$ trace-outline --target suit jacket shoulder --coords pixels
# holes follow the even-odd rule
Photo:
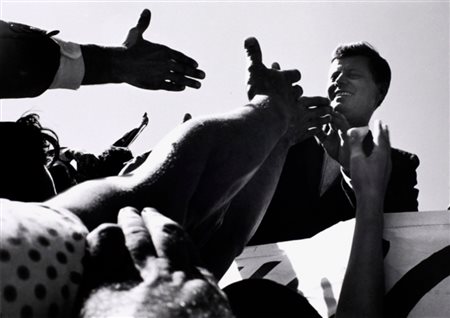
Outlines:
[[[395,212],[418,211],[418,196],[419,190],[416,188],[417,184],[417,175],[416,170],[420,163],[418,156],[414,154],[398,149],[392,148],[391,154],[392,162],[392,170],[385,199],[385,212]]]

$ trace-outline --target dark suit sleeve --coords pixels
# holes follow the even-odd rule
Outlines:
[[[60,52],[59,45],[53,41],[47,32],[24,25],[15,23],[0,21],[0,98],[13,98],[34,97],[43,93],[51,84],[59,66]]]
[[[416,187],[417,183],[417,175],[416,170],[420,162],[418,156],[396,149],[392,149],[392,170],[391,177],[389,182],[385,199],[385,212],[399,212],[418,211],[418,195],[419,191]]]

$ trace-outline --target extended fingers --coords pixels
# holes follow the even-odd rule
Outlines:
[[[168,259],[170,265],[173,270],[193,270],[195,266],[199,264],[200,260],[197,252],[191,239],[180,225],[159,213],[155,210],[150,208],[145,208],[142,212],[142,217],[148,230],[151,234],[152,240],[158,256]]]
[[[277,62],[273,62],[271,66],[272,69],[275,70],[280,71],[288,82],[290,83],[294,83],[300,80],[301,78],[301,73],[297,69],[287,70],[281,71],[281,70],[280,64]]]
[[[136,209],[131,207],[127,207],[120,210],[118,217],[118,222],[125,236],[126,245],[137,267],[141,270],[146,266],[148,258],[155,257],[157,256],[157,254],[149,232],[144,222]]]
[[[201,83],[193,79],[186,77],[183,75],[176,73],[172,73],[172,72],[168,74],[165,77],[173,83],[182,86],[186,86],[194,88],[199,88],[201,87]]]
[[[330,105],[328,98],[323,97],[319,96],[315,96],[311,97],[307,96],[302,96],[298,101],[299,104],[305,107],[317,106],[318,107],[325,107]]]
[[[374,142],[377,147],[382,149],[388,152],[390,152],[390,141],[389,130],[387,125],[383,125],[381,121],[377,120],[375,124],[374,129]]]
[[[199,66],[197,62],[195,60],[188,56],[180,52],[173,49],[168,48],[169,57],[174,60],[183,64],[189,65],[190,66],[194,68],[196,68]]]
[[[205,77],[205,73],[201,70],[196,68],[191,65],[184,63],[180,63],[177,61],[171,61],[169,64],[170,69],[175,72],[187,76],[200,79],[204,79]]]

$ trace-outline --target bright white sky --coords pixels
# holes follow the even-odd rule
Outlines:
[[[390,63],[393,73],[390,91],[381,108],[374,116],[389,124],[393,146],[418,154],[421,161],[418,171],[420,210],[442,210],[449,204],[449,2],[337,2],[186,2],[41,2],[37,1],[23,2],[15,0],[1,2],[1,16],[3,20],[20,22],[49,30],[59,29],[61,38],[75,42],[117,45],[123,41],[129,28],[135,25],[142,9],[149,8],[152,12],[152,22],[144,37],[152,41],[165,44],[195,58],[207,75],[200,90],[189,90],[179,93],[145,91],[124,85],[83,87],[77,91],[54,90],[34,99],[2,100],[1,120],[15,120],[30,109],[40,114],[44,124],[58,132],[62,145],[96,152],[100,152],[125,132],[138,124],[146,111],[150,118],[150,125],[131,148],[137,154],[150,148],[166,133],[181,121],[185,112],[191,112],[193,116],[230,110],[245,103],[245,57],[243,42],[246,37],[255,36],[259,39],[266,64],[277,60],[283,68],[299,68],[302,74],[301,84],[306,95],[325,95],[330,54],[338,43],[365,40],[371,42]]]

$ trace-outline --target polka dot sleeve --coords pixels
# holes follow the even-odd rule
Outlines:
[[[61,210],[57,211],[40,204],[16,202],[0,199],[0,280],[1,296],[0,317],[69,317],[77,294],[83,271],[82,260],[85,254],[87,229],[77,217],[68,211]]]

